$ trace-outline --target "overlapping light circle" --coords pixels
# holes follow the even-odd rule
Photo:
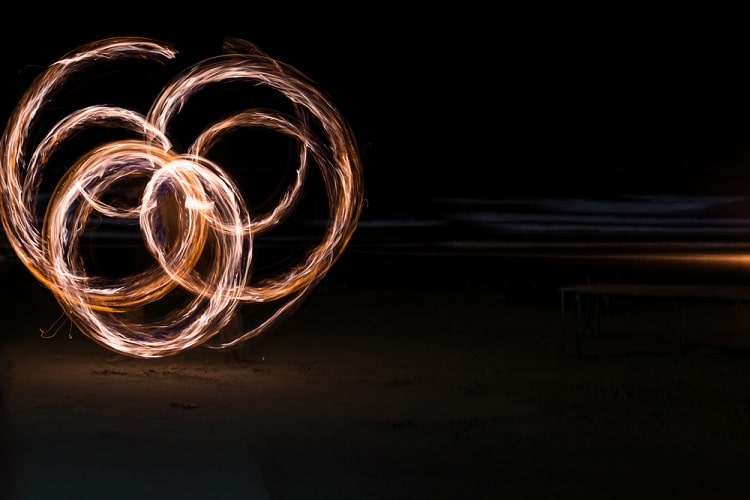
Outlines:
[[[165,357],[199,345],[220,349],[234,346],[267,330],[294,307],[322,279],[346,247],[356,227],[362,207],[363,183],[359,156],[351,128],[332,103],[307,77],[243,40],[227,39],[222,53],[199,62],[181,72],[157,95],[147,115],[112,105],[93,105],[70,113],[50,127],[36,144],[30,144],[29,131],[36,125],[42,111],[74,75],[96,70],[97,63],[134,59],[164,63],[178,56],[170,45],[147,38],[126,37],[101,40],[82,46],[51,65],[33,81],[10,117],[0,145],[0,170],[2,222],[9,242],[21,261],[39,281],[49,288],[67,315],[85,335],[111,350],[134,357]],[[242,127],[262,128],[295,140],[300,146],[295,176],[275,206],[266,213],[253,214],[232,176],[205,156],[225,134]],[[253,238],[285,220],[297,205],[311,164],[318,168],[327,193],[329,221],[317,244],[308,249],[298,264],[270,279],[252,281]],[[211,85],[238,81],[267,87],[288,99],[292,113],[258,108],[239,110],[205,128],[185,151],[176,151],[168,133],[171,122],[190,98]],[[157,264],[122,279],[89,274],[81,256],[80,243],[87,220],[95,214],[112,218],[137,219],[147,248]],[[138,138],[118,140],[98,145],[71,164],[53,190],[42,219],[35,208],[45,168],[56,150],[78,132],[101,125],[136,133]],[[271,313],[233,338],[210,343],[245,303],[272,303]],[[161,317],[146,322],[131,313],[162,298],[179,286],[192,298]],[[114,203],[105,194],[116,184],[128,179],[141,180],[146,187],[134,205]],[[165,193],[177,200],[179,235],[175,238],[165,238],[161,210]]]

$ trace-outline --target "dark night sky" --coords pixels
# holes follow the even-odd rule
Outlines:
[[[491,12],[468,8],[460,11],[449,10],[413,13],[382,9],[338,17],[322,11],[280,14],[251,13],[234,20],[230,12],[179,13],[144,16],[123,9],[122,15],[68,12],[69,23],[34,26],[17,34],[3,33],[6,50],[5,106],[36,67],[44,66],[80,43],[110,35],[143,34],[174,42],[187,56],[215,54],[222,35],[237,36],[255,42],[273,55],[307,73],[329,92],[355,126],[366,154],[369,149],[400,156],[407,148],[445,160],[446,154],[430,153],[441,148],[461,159],[467,151],[500,165],[509,153],[537,166],[563,166],[592,160],[595,155],[625,150],[616,163],[641,163],[641,154],[661,141],[666,155],[683,138],[683,149],[700,136],[709,136],[706,146],[688,156],[710,156],[710,144],[720,132],[734,134],[742,119],[743,93],[748,77],[737,40],[701,26],[670,24],[632,13],[631,17],[613,12],[586,20],[576,12],[550,12],[548,16],[530,12]]]
[[[671,177],[677,173],[703,175],[703,168],[724,168],[744,159],[750,128],[746,123],[748,70],[736,39],[708,27],[652,18],[652,13],[591,12],[584,18],[585,11],[536,12],[507,9],[492,13],[467,7],[461,11],[449,10],[411,13],[364,7],[360,13],[313,11],[279,13],[251,12],[236,18],[227,11],[188,14],[157,9],[152,18],[124,9],[120,14],[68,13],[69,23],[31,25],[19,34],[3,33],[6,60],[2,102],[5,115],[35,72],[78,44],[111,35],[144,34],[175,43],[187,59],[217,53],[222,36],[238,36],[258,44],[276,58],[288,62],[313,78],[333,99],[353,126],[372,182],[405,189],[426,180],[464,195],[559,189],[558,179],[584,176],[584,172],[649,172]]]
[[[381,225],[383,219],[444,227],[435,240],[506,240],[575,231],[584,216],[586,227],[602,223],[601,217],[631,217],[615,224],[626,232],[642,226],[641,218],[678,209],[683,229],[685,217],[704,216],[695,206],[733,217],[710,230],[723,238],[744,238],[750,162],[750,73],[741,32],[706,19],[697,11],[692,21],[679,20],[675,12],[567,9],[497,8],[408,12],[371,5],[355,11],[249,12],[238,15],[223,11],[143,15],[123,9],[122,15],[83,13],[66,23],[30,26],[21,34],[2,33],[5,56],[1,111],[7,116],[27,84],[37,71],[80,43],[114,35],[147,35],[175,43],[192,60],[218,53],[222,36],[235,36],[254,42],[274,57],[292,65],[316,81],[351,123],[362,152],[368,202],[361,230]],[[675,233],[673,217],[648,229],[650,236],[663,241]],[[538,215],[543,200],[552,200],[533,225],[516,218],[525,209]],[[602,229],[586,230],[586,238],[596,239]],[[526,204],[508,205],[508,199],[524,199]],[[385,238],[401,239],[395,228]],[[463,206],[483,199],[481,208]],[[566,215],[565,221],[542,217]],[[560,200],[577,200],[575,207]]]

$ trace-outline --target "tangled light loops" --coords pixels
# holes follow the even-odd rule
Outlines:
[[[133,59],[164,63],[175,58],[177,52],[167,45],[150,39],[128,37],[101,40],[78,48],[50,66],[33,81],[10,118],[0,144],[0,206],[3,226],[15,254],[37,279],[51,290],[63,310],[84,334],[113,351],[136,357],[163,357],[200,345],[220,349],[230,347],[265,332],[304,297],[322,278],[348,245],[362,209],[363,187],[360,160],[351,129],[327,97],[297,70],[271,58],[246,40],[226,40],[223,53],[192,65],[171,81],[156,98],[147,116],[116,106],[96,105],[77,110],[54,123],[34,148],[29,146],[29,132],[37,123],[41,110],[74,74],[84,72],[100,62]],[[298,142],[298,164],[293,178],[276,205],[265,213],[252,214],[234,178],[205,156],[227,132],[246,127],[268,129]],[[327,193],[329,222],[319,242],[305,253],[300,262],[271,279],[252,280],[253,238],[285,220],[297,205],[311,164],[318,167]],[[167,132],[169,124],[191,97],[209,85],[231,81],[266,86],[290,101],[292,114],[260,109],[243,109],[206,127],[183,153],[176,152]],[[88,220],[95,216],[138,221],[143,241],[155,264],[129,276],[116,278],[90,274],[79,249]],[[43,175],[52,155],[72,136],[92,126],[117,128],[137,134],[138,139],[122,139],[99,145],[73,162],[53,189],[41,227],[36,207]],[[208,344],[230,321],[240,306],[247,303],[273,303],[272,312],[260,322],[232,338]],[[137,312],[180,288],[190,298],[161,316],[145,321]],[[134,203],[113,202],[107,192],[126,180],[142,181],[143,191]],[[176,222],[166,223],[168,207],[176,207]]]

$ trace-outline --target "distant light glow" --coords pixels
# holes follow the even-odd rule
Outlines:
[[[96,105],[74,111],[53,125],[36,145],[30,145],[29,131],[63,85],[76,74],[95,71],[97,62],[135,59],[164,63],[176,58],[177,51],[161,42],[136,36],[101,40],[80,47],[45,69],[32,83],[13,112],[0,143],[0,205],[3,227],[18,258],[42,284],[49,288],[68,317],[85,335],[111,350],[134,357],[164,357],[201,345],[219,349],[231,347],[265,332],[296,305],[320,281],[348,245],[362,210],[363,184],[360,159],[351,128],[328,98],[305,76],[244,40],[228,39],[221,54],[196,63],[176,76],[156,97],[147,115],[110,105]],[[240,127],[261,127],[296,140],[300,144],[296,175],[276,205],[266,213],[252,214],[239,187],[227,172],[204,156],[226,133]],[[311,164],[318,166],[325,186],[330,220],[319,242],[304,255],[301,262],[270,280],[252,282],[253,238],[283,221],[297,205]],[[269,87],[290,101],[292,114],[258,108],[240,111],[206,127],[185,151],[176,152],[167,127],[189,99],[205,87],[230,80]],[[87,222],[93,215],[138,220],[146,247],[158,264],[122,279],[89,274],[83,263],[79,244]],[[138,140],[119,140],[101,145],[74,161],[51,193],[42,225],[36,208],[43,172],[52,154],[78,131],[104,125],[138,133]],[[227,325],[243,303],[273,303],[272,311],[264,320],[233,338],[206,344]],[[173,292],[179,286],[192,298],[160,318],[144,322],[136,312]],[[112,203],[105,194],[122,180],[143,180],[146,188],[134,204]],[[165,238],[165,194],[177,201],[177,236]]]

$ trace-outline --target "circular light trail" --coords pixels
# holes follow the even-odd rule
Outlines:
[[[19,102],[7,124],[0,146],[0,206],[4,231],[18,258],[42,284],[49,288],[67,316],[87,336],[108,349],[125,355],[144,358],[165,357],[200,345],[216,349],[227,349],[265,332],[304,298],[342,254],[356,228],[362,208],[363,180],[358,150],[350,127],[328,98],[304,75],[244,40],[227,39],[221,54],[202,60],[182,71],[163,88],[146,115],[113,105],[95,105],[75,110],[49,127],[33,145],[28,132],[38,125],[43,111],[74,76],[95,71],[97,63],[139,60],[165,64],[178,54],[169,44],[147,38],[125,37],[100,40],[73,50],[37,76]],[[264,129],[298,143],[295,173],[275,205],[265,213],[254,214],[233,177],[206,156],[229,133],[241,128]],[[326,193],[328,221],[322,235],[290,269],[261,280],[253,280],[254,238],[284,222],[297,207],[311,166],[318,168]],[[206,126],[184,151],[177,151],[169,136],[169,126],[192,96],[209,87],[231,81],[266,87],[288,100],[290,113],[257,107],[239,110]],[[145,246],[154,263],[123,278],[90,273],[80,250],[88,221],[95,217],[138,221]],[[36,211],[43,175],[53,155],[73,136],[94,127],[120,129],[138,137],[100,143],[72,162],[53,189],[43,218]],[[267,304],[272,306],[260,322],[230,338],[212,342],[244,304]],[[140,312],[178,290],[190,297],[163,314],[145,320]],[[126,181],[136,181],[145,187],[134,203],[113,202],[109,192]],[[177,202],[176,231],[170,227],[164,215],[167,199]]]

